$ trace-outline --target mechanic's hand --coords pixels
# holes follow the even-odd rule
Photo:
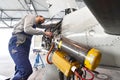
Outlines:
[[[53,35],[52,32],[44,32],[45,34],[46,35],[50,37]]]

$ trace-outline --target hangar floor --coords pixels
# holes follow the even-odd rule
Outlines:
[[[48,77],[49,74],[50,76],[51,77],[55,77],[51,79],[57,80],[55,79],[59,76],[55,74],[57,73],[55,72],[51,69],[50,70],[50,65],[46,64],[48,65],[46,65],[45,57],[47,56],[42,54],[41,56],[43,59],[45,66],[43,69],[41,66],[39,66],[37,71],[34,67],[33,72],[33,73],[29,78],[28,80],[46,80],[46,78],[43,79],[43,77],[45,77],[46,72]],[[94,80],[120,80],[120,69],[105,68],[102,68],[100,67],[95,70],[101,73],[101,74],[96,76]],[[3,75],[8,77],[12,77],[14,72],[14,65],[9,55],[2,57],[0,57],[0,66],[1,64],[0,69],[0,75]],[[32,65],[34,64],[35,59],[36,55],[31,53],[30,58]]]
[[[105,69],[101,68],[97,68],[96,70],[100,72],[100,75],[95,76],[94,80],[120,80],[120,71],[118,70]],[[46,74],[52,73],[51,76],[51,77],[55,77],[49,80],[53,80],[60,80],[55,78],[57,77],[59,76],[57,76],[53,73],[52,72],[54,71],[50,70],[47,70],[50,68],[46,67],[48,68],[44,68],[37,70],[39,71],[34,71],[32,75],[30,76],[29,80],[48,80],[48,79],[43,78],[45,74],[46,71],[48,73]]]

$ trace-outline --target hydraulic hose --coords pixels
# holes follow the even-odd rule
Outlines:
[[[91,78],[89,79],[84,78],[80,75],[79,74],[76,67],[74,65],[71,69],[78,78],[82,80],[93,80],[94,78],[94,74],[86,68],[84,66],[83,69],[88,72],[91,76]]]
[[[54,44],[53,42],[47,54],[46,59],[47,63],[49,64],[53,64],[53,63],[49,61],[49,57],[51,52],[52,52],[53,47],[54,49]]]

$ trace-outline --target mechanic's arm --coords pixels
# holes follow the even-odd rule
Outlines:
[[[43,24],[39,24],[38,23],[37,28],[42,28],[43,29],[51,27],[57,25],[55,24],[46,24],[48,25]]]
[[[45,29],[46,27],[46,25],[43,25],[39,24],[35,26],[38,28]]]
[[[44,35],[44,34],[48,36],[52,36],[52,33],[50,32],[45,32],[38,30],[36,30],[36,29],[32,27],[35,21],[35,16],[29,15],[27,15],[24,22],[24,32],[28,34],[35,35]]]
[[[39,30],[36,30],[36,29],[32,27],[35,21],[35,16],[31,15],[27,15],[24,21],[24,32],[28,34],[35,35],[40,35],[44,34],[44,32]]]

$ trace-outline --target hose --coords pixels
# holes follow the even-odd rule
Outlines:
[[[75,69],[74,73],[76,76],[82,80],[93,80],[94,78],[94,74],[86,68],[84,66],[83,68],[84,70],[90,73],[92,77],[90,79],[86,79],[79,75],[79,74]]]
[[[46,59],[47,63],[49,64],[53,64],[53,63],[49,61],[49,56],[51,52],[54,47],[54,43],[53,42],[47,54]]]
[[[86,80],[85,79],[81,77],[77,71],[75,71],[74,74],[79,78],[82,80]]]

